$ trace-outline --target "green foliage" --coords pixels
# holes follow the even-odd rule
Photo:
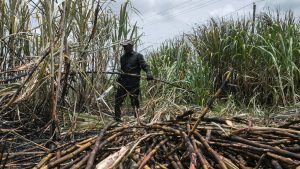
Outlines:
[[[53,0],[40,0],[35,3],[15,0],[9,1],[0,0],[0,91],[0,111],[10,103],[11,117],[18,117],[14,114],[20,111],[24,115],[29,111],[33,113],[49,113],[51,95],[57,97],[59,107],[65,107],[67,111],[88,112],[96,112],[109,111],[104,109],[113,105],[114,101],[111,92],[106,99],[108,106],[96,100],[113,82],[114,77],[105,75],[102,71],[119,69],[119,58],[121,54],[120,41],[129,38],[137,41],[140,37],[137,28],[137,23],[131,25],[128,11],[137,12],[128,0],[121,6],[119,14],[114,14],[110,8],[110,1],[83,0],[66,0],[59,4]],[[211,19],[208,24],[198,26],[184,36],[167,41],[156,50],[148,54],[149,61],[154,77],[173,83],[173,85],[160,82],[146,83],[142,81],[143,98],[147,98],[145,106],[151,110],[158,106],[160,112],[164,112],[170,105],[178,109],[179,105],[202,105],[206,103],[207,99],[222,83],[224,73],[232,66],[235,70],[234,75],[227,90],[231,93],[230,103],[235,102],[248,105],[274,105],[293,106],[299,102],[300,84],[300,24],[295,19],[292,12],[287,12],[284,17],[277,13],[261,13],[256,19],[255,33],[252,33],[252,19],[243,17],[236,19]],[[181,88],[174,87],[174,85],[181,86]],[[34,70],[30,76],[27,74]],[[50,49],[48,54],[46,49]]]
[[[300,61],[300,35],[299,22],[295,21],[292,11],[287,12],[285,16],[281,17],[279,12],[275,13],[270,12],[261,14],[256,18],[255,33],[251,33],[252,27],[252,18],[243,17],[236,19],[211,19],[207,25],[202,25],[195,27],[191,33],[186,34],[184,38],[180,38],[169,41],[161,45],[157,51],[150,53],[150,60],[153,68],[154,74],[162,78],[172,81],[177,81],[195,91],[196,95],[188,94],[192,99],[191,103],[200,104],[208,92],[209,86],[213,86],[211,92],[214,91],[221,86],[223,75],[231,65],[235,70],[235,72],[228,89],[234,97],[236,102],[244,104],[252,104],[251,102],[255,100],[253,104],[268,105],[284,105],[282,106],[294,105],[299,102],[300,82],[300,73],[299,69]]]
[[[186,42],[185,38],[180,38],[178,39],[171,40],[162,44],[158,50],[149,54],[151,69],[155,77],[174,83],[179,86],[188,90],[180,89],[170,85],[162,83],[156,86],[155,91],[157,97],[162,94],[161,90],[168,93],[163,93],[165,96],[173,95],[168,92],[176,92],[176,103],[180,104],[189,103],[193,103],[198,105],[202,105],[206,96],[207,96],[210,89],[209,85],[211,81],[209,77],[208,66],[204,64],[202,60],[196,52],[192,49],[190,44]],[[189,90],[195,92],[194,94],[188,91]]]

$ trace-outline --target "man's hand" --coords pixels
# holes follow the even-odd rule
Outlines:
[[[147,81],[154,80],[153,75],[151,74],[147,74]]]

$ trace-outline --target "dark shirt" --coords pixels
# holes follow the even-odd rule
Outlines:
[[[152,73],[150,71],[149,65],[146,62],[142,54],[133,51],[132,53],[126,53],[121,56],[120,61],[121,65],[121,69],[122,73],[140,75],[142,69],[148,74]],[[121,75],[121,78],[120,83],[127,86],[132,85],[138,85],[140,80],[140,77],[135,77],[131,76]]]

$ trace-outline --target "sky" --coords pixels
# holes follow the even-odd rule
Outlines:
[[[135,13],[131,13],[131,22],[133,23],[137,21],[140,33],[143,33],[142,39],[142,45],[138,46],[140,51],[150,51],[158,47],[160,43],[168,39],[181,35],[182,33],[191,31],[194,26],[198,24],[204,24],[212,17],[234,17],[238,15],[252,15],[253,7],[253,2],[255,2],[257,7],[257,13],[264,11],[269,7],[272,9],[279,8],[282,12],[287,10],[292,9],[298,18],[300,15],[300,0],[131,0],[132,5],[140,12],[140,16]],[[126,0],[115,0],[117,8],[119,4]]]

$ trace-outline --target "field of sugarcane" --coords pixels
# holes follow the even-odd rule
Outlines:
[[[122,53],[120,42],[126,39],[132,39],[137,43],[136,50],[140,50],[142,31],[138,29],[140,23],[130,23],[130,15],[140,15],[130,1],[125,1],[120,7],[116,1],[106,0],[66,0],[62,1],[46,0],[0,0],[0,148],[0,168],[137,168],[141,169],[160,168],[192,169],[196,168],[247,169],[271,168],[300,169],[300,22],[292,11],[267,10],[256,15],[255,24],[252,17],[244,16],[237,18],[213,18],[203,25],[196,26],[181,36],[165,41],[156,49],[144,54],[149,62],[155,81],[147,82],[142,76],[141,87],[141,114],[139,123],[129,112],[129,100],[124,103],[123,123],[117,123],[113,120],[114,94],[119,68],[119,58]]]

